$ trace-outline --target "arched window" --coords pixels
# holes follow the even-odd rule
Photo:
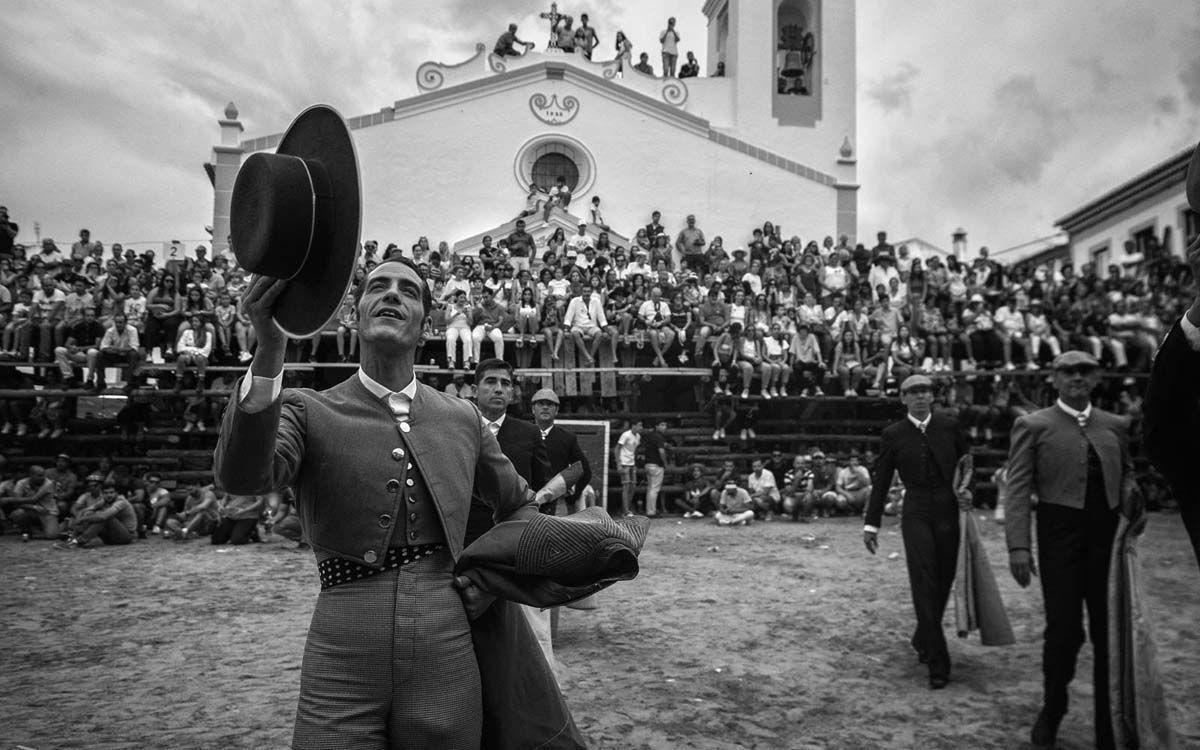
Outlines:
[[[565,154],[556,150],[547,152],[535,157],[532,169],[532,180],[542,189],[547,191],[557,183],[559,177],[563,177],[567,185],[573,192],[579,183],[580,171],[574,160]]]
[[[811,96],[813,89],[813,68],[817,52],[815,20],[810,0],[781,0],[777,10],[776,94]]]

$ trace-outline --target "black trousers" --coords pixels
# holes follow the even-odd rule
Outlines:
[[[1037,509],[1038,556],[1046,617],[1043,653],[1044,709],[1056,720],[1068,711],[1068,685],[1074,677],[1078,653],[1084,642],[1083,611],[1087,611],[1088,633],[1093,649],[1094,722],[1097,748],[1113,747],[1113,741],[1108,689],[1107,588],[1111,552],[1119,516],[1101,497],[1090,497],[1082,510],[1042,502]]]
[[[917,625],[912,641],[913,648],[928,656],[930,676],[949,677],[950,659],[943,629],[943,619],[955,575],[960,535],[958,508],[951,500],[939,504],[939,509],[930,511],[912,510],[907,497],[900,525],[906,553],[906,561]]]

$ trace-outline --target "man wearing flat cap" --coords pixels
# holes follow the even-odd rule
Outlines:
[[[911,642],[920,662],[928,665],[930,689],[943,689],[949,681],[951,663],[942,623],[955,575],[960,535],[959,511],[970,508],[970,485],[973,463],[964,431],[954,418],[932,412],[933,384],[929,377],[918,374],[907,377],[900,386],[901,399],[908,410],[907,417],[884,428],[865,517],[864,542],[869,552],[875,554],[884,506],[894,475],[898,471],[906,491],[900,524],[917,626]]]
[[[1053,748],[1059,725],[1068,708],[1068,686],[1074,675],[1077,655],[1085,640],[1081,614],[1086,606],[1089,639],[1093,648],[1094,721],[1096,748],[1114,748],[1108,684],[1108,584],[1111,552],[1122,506],[1130,501],[1133,465],[1129,449],[1128,419],[1093,407],[1089,396],[1100,380],[1098,361],[1091,354],[1074,350],[1061,353],[1053,362],[1053,381],[1059,396],[1055,404],[1017,419],[1013,427],[1008,462],[1005,528],[1012,575],[1022,588],[1040,571],[1046,620],[1043,653],[1044,703],[1031,732],[1035,747]],[[1034,563],[1031,512],[1035,494],[1037,498],[1037,555]]]
[[[1200,564],[1200,464],[1195,447],[1200,428],[1200,293],[1189,308],[1171,329],[1162,343],[1154,359],[1144,405],[1145,424],[1144,445],[1147,456],[1169,483],[1192,543],[1197,563]],[[1193,206],[1200,204],[1200,200],[1191,200],[1200,178],[1200,149],[1196,151],[1188,176],[1188,194]],[[1195,278],[1200,278],[1200,235],[1187,248],[1186,257]]]
[[[557,394],[552,389],[544,388],[536,392],[530,402],[535,422],[541,433],[548,455],[550,475],[555,476],[573,463],[580,462],[583,473],[564,499],[569,510],[574,508],[584,488],[591,482],[591,471],[589,462],[573,432],[555,424],[560,404]]]
[[[343,118],[333,109],[319,105],[302,112],[282,138],[276,154],[254,153],[244,162],[232,192],[232,245],[241,266],[256,274],[242,300],[258,341],[249,373],[239,382],[235,403],[226,411],[213,461],[217,485],[232,494],[258,495],[293,486],[304,537],[315,551],[322,587],[308,631],[292,748],[384,748],[401,746],[477,750],[485,733],[485,671],[474,650],[472,620],[489,616],[488,601],[470,586],[455,582],[453,566],[461,554],[472,495],[492,508],[496,522],[537,516],[534,495],[503,453],[476,406],[416,381],[414,357],[432,306],[430,291],[411,259],[401,256],[379,263],[355,290],[360,323],[361,366],[354,375],[327,390],[280,389],[287,338],[317,335],[338,310],[356,264],[360,212],[359,179],[351,136]],[[537,648],[525,627],[509,643]]]

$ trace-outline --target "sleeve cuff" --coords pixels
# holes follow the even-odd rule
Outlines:
[[[1194,351],[1200,351],[1200,329],[1190,321],[1186,313],[1181,317],[1180,326],[1190,347]]]
[[[878,534],[880,528],[870,525],[864,525],[863,530],[868,533]]]
[[[251,376],[248,372],[241,382],[239,396],[239,405],[242,410],[251,413],[262,411],[272,404],[279,396],[281,391],[283,371],[282,370],[274,377]]]

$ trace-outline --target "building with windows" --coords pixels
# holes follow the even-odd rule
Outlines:
[[[1059,219],[1056,223],[1069,237],[1069,258],[1076,268],[1093,261],[1102,277],[1109,265],[1117,265],[1127,272],[1133,272],[1161,246],[1172,255],[1182,257],[1187,244],[1200,232],[1200,218],[1188,205],[1185,189],[1187,170],[1194,150],[1190,147]]]
[[[668,79],[642,74],[629,59],[593,60],[552,47],[517,56],[498,56],[490,44],[478,44],[473,58],[452,64],[427,62],[416,68],[417,93],[374,112],[347,117],[357,148],[363,187],[363,237],[408,248],[421,235],[470,253],[486,233],[498,239],[509,233],[533,182],[545,191],[563,176],[573,195],[565,211],[527,217],[527,230],[540,239],[560,225],[572,233],[597,195],[614,244],[623,244],[659,210],[665,230],[676,234],[690,213],[709,237],[721,233],[728,248],[747,242],[752,227],[768,221],[806,239],[857,233],[855,5],[854,0],[707,0],[707,70],[700,78]],[[279,123],[278,132],[244,138],[236,109],[231,104],[220,121],[221,135],[209,169],[214,188],[214,246],[219,252],[228,233],[229,202],[238,167],[250,152],[274,149],[287,123]],[[522,30],[527,39],[550,35]],[[720,62],[724,76],[711,76]]]

